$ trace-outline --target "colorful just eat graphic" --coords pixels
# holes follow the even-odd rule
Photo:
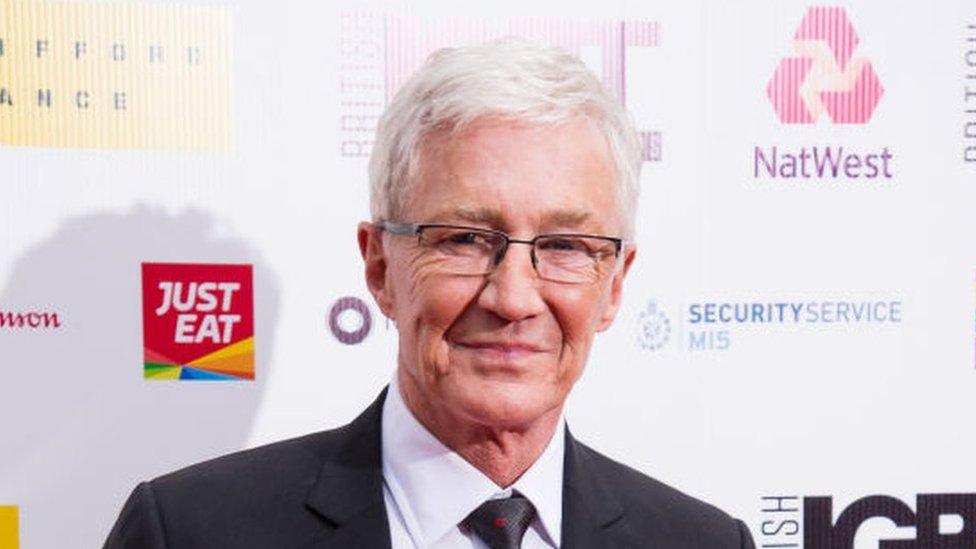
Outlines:
[[[142,263],[144,349],[144,378],[154,380],[254,380],[254,342],[252,265]]]
[[[785,58],[781,60],[766,88],[767,94],[779,119],[785,124],[806,124],[815,123],[824,110],[835,124],[864,124],[870,119],[884,91],[871,63],[866,59],[852,56],[860,40],[843,7],[811,7],[807,11],[794,36],[794,48],[799,56]]]

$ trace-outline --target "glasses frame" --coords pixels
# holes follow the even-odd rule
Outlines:
[[[625,240],[619,237],[582,233],[548,233],[540,234],[528,240],[514,238],[502,231],[489,228],[460,225],[435,223],[417,224],[388,221],[383,221],[376,224],[380,229],[393,234],[406,235],[418,235],[418,245],[422,245],[422,234],[426,229],[433,228],[466,230],[489,233],[498,236],[503,240],[503,244],[493,260],[489,271],[481,275],[487,275],[503,261],[508,249],[511,244],[524,244],[530,246],[530,256],[534,270],[543,280],[551,280],[542,276],[538,270],[538,259],[536,255],[536,243],[541,239],[555,237],[582,238],[589,238],[607,241],[614,245],[614,258],[619,259]],[[570,283],[574,282],[560,281],[555,282]]]

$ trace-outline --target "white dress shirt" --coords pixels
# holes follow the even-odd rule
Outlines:
[[[509,497],[514,489],[531,501],[537,512],[523,539],[522,549],[558,548],[561,535],[563,476],[565,433],[561,416],[553,437],[539,458],[513,485],[506,489],[499,488],[492,480],[438,440],[416,419],[403,400],[395,374],[383,406],[382,417],[382,460],[385,502],[389,523],[393,549],[435,549],[464,548],[485,549],[487,545],[474,533],[458,526],[475,509],[488,499]]]

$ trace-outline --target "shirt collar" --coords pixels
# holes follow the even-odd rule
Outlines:
[[[537,512],[536,527],[554,546],[558,546],[561,533],[563,476],[565,433],[562,416],[548,445],[534,464],[508,489],[501,489],[489,478],[433,436],[413,415],[403,402],[395,374],[382,410],[382,460],[384,481],[400,512],[408,531],[418,546],[428,546],[443,537],[455,527],[472,511],[487,499],[509,496],[513,490],[520,492],[532,502]]]

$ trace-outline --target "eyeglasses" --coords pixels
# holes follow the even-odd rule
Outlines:
[[[513,243],[531,245],[531,261],[539,277],[549,281],[574,284],[591,283],[601,279],[610,271],[622,248],[623,240],[615,237],[583,234],[542,234],[530,240],[518,240],[499,230],[442,224],[411,224],[392,222],[380,222],[379,226],[383,231],[404,235],[417,235],[419,245],[435,256],[443,272],[463,276],[483,276],[489,274],[503,260],[509,245]]]

